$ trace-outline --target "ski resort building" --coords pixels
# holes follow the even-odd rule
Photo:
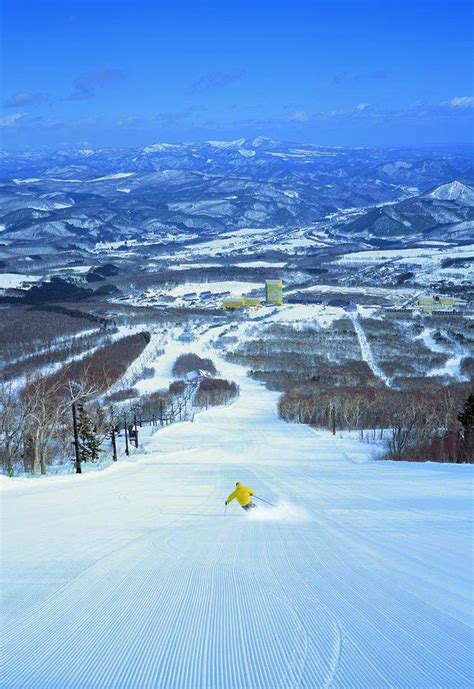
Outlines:
[[[224,296],[223,301],[223,305],[224,309],[234,310],[244,308],[260,308],[262,305],[262,298],[257,296],[250,296],[242,295],[238,297],[234,296],[227,297],[222,294],[218,295],[219,296]],[[267,305],[277,305],[279,306],[283,304],[283,280],[265,280],[265,301]]]
[[[258,297],[249,297],[243,296],[242,298],[244,303],[243,304],[244,307],[256,308],[260,308],[262,306],[261,299]]]
[[[260,308],[262,305],[260,297],[254,297],[246,296],[242,295],[241,297],[230,297],[223,300],[223,305],[224,309],[228,309],[253,308]]]
[[[241,297],[228,297],[223,300],[223,305],[224,309],[229,310],[234,310],[239,309],[244,307],[244,299]]]
[[[281,306],[283,303],[283,280],[265,280],[265,289],[266,303],[269,305],[274,305]]]
[[[418,309],[421,313],[430,314],[437,312],[446,313],[459,312],[464,310],[467,304],[466,301],[445,295],[435,295],[431,296],[418,297],[417,304]]]

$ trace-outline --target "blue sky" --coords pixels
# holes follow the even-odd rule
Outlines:
[[[217,1],[105,0],[3,0],[2,107],[0,118],[5,148],[86,144],[94,146],[128,146],[160,141],[174,142],[209,139],[228,139],[264,135],[287,140],[329,145],[399,145],[462,144],[470,142],[474,101],[472,65],[472,3],[464,0],[312,0],[221,0]]]

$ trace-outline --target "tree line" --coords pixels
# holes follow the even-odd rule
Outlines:
[[[82,412],[80,422],[84,428],[94,429],[97,443],[101,443],[110,428],[112,422],[103,411],[98,401],[101,395],[122,376],[133,361],[139,356],[150,340],[148,331],[127,336],[97,349],[92,353],[63,367],[53,374],[30,377],[21,390],[11,382],[0,382],[0,459],[6,473],[10,474],[20,465],[25,472],[46,474],[48,466],[58,458],[66,458],[71,455],[71,406],[76,404]]]
[[[122,405],[131,395],[105,394],[141,353],[151,339],[147,331],[122,338],[63,368],[58,372],[29,379],[22,390],[9,381],[0,382],[0,462],[6,474],[11,476],[18,472],[46,474],[51,464],[63,464],[75,458],[78,472],[82,462],[99,462],[104,451],[104,440],[109,439],[112,445],[113,459],[117,458],[115,442],[116,435],[123,430],[126,441],[133,438],[137,448],[137,424],[163,425],[187,418],[192,406],[206,407],[226,403],[238,395],[238,387],[235,383],[216,378],[204,378],[191,385],[182,380],[174,380],[166,390],[158,390],[146,395],[133,396],[127,407]],[[188,353],[179,363],[182,368],[192,370],[197,364],[216,371],[212,361]],[[148,369],[147,376],[154,374],[154,369]]]
[[[323,387],[312,381],[295,386],[283,394],[279,401],[279,415],[283,420],[332,429],[365,431],[370,430],[374,438],[384,439],[386,448],[385,459],[417,461],[429,460],[443,462],[474,462],[474,395],[470,384],[455,384],[444,386],[427,386],[413,390],[400,390],[378,387]]]

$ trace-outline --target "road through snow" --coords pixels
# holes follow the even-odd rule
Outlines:
[[[16,689],[248,689],[327,688],[464,688],[472,686],[470,582],[471,571],[470,466],[363,462],[370,446],[278,420],[276,413],[277,396],[243,375],[241,368],[221,363],[224,374],[239,381],[242,395],[233,405],[197,414],[194,421],[168,427],[151,436],[142,455],[98,473],[36,480],[4,479],[2,517],[4,592],[4,657],[1,687]],[[254,488],[257,494],[281,506],[275,510],[261,506],[251,518],[233,502],[224,517],[224,500],[237,479]]]

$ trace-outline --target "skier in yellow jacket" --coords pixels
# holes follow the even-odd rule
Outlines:
[[[256,508],[256,505],[252,501],[252,495],[254,495],[254,491],[250,488],[247,487],[243,484],[237,481],[235,490],[228,496],[225,502],[225,505],[229,504],[234,498],[238,501],[242,508],[246,511]]]

